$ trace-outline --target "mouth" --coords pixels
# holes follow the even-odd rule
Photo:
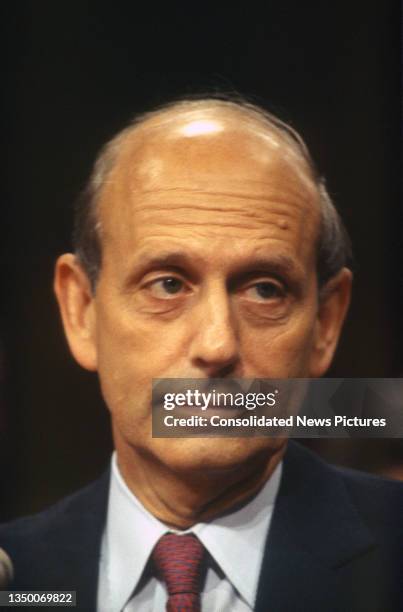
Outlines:
[[[244,381],[232,379],[172,379],[153,380],[152,401],[153,410],[174,410],[175,414],[182,415],[202,414],[206,415],[231,412],[238,415],[245,412],[244,407],[238,403],[234,404],[234,398],[239,397],[246,392]]]
[[[273,381],[254,379],[170,379],[153,380],[152,408],[154,417],[159,420],[163,420],[166,415],[171,415],[179,419],[187,419],[191,417],[199,417],[209,422],[214,417],[229,419],[237,419],[249,416],[253,414],[257,415],[267,413],[267,406],[262,408],[262,404],[255,405],[251,404],[250,396],[262,395],[263,391],[267,394],[274,391]]]

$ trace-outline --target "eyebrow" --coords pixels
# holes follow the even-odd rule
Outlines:
[[[170,251],[161,251],[157,254],[152,254],[145,251],[137,254],[134,261],[129,267],[128,277],[124,284],[128,287],[135,283],[146,273],[161,269],[170,269],[180,272],[185,270],[191,273],[191,276],[196,276],[196,271],[197,267],[194,263],[198,260],[201,263],[198,257],[192,256],[183,251]]]
[[[230,268],[230,276],[233,280],[238,281],[259,273],[269,273],[281,277],[286,277],[291,284],[300,284],[305,276],[303,268],[292,258],[283,254],[263,256],[261,255],[255,256],[251,256]],[[200,268],[203,264],[203,258],[195,254],[190,254],[184,251],[170,251],[160,252],[157,254],[146,253],[137,255],[136,262],[132,267],[128,283],[129,284],[139,278],[145,273],[160,269],[171,269],[180,272],[186,271],[187,274],[195,278],[200,277]]]
[[[258,274],[269,274],[283,281],[295,292],[299,292],[302,288],[303,281],[306,275],[302,266],[293,259],[286,255],[281,254],[273,255],[252,257],[242,263],[234,269],[230,283],[231,285],[251,279]]]
[[[184,251],[163,251],[155,255],[151,255],[144,254],[142,257],[140,254],[141,263],[141,267],[148,267],[152,268],[176,266],[180,267],[189,265],[193,261],[200,258],[194,255],[190,255]]]

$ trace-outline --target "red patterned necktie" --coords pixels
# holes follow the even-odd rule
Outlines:
[[[162,579],[166,585],[168,593],[168,598],[166,608],[167,612],[200,612],[200,588],[204,548],[200,541],[193,535],[179,535],[168,533],[161,537],[154,549],[152,555],[155,565]]]

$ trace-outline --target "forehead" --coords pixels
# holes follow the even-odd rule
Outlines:
[[[195,188],[199,181],[221,178],[225,179],[236,177],[243,181],[255,181],[272,183],[282,178],[288,181],[296,182],[307,191],[315,192],[310,170],[300,149],[285,133],[275,126],[264,125],[255,118],[233,110],[227,113],[213,108],[207,108],[178,113],[170,112],[154,116],[130,131],[121,139],[112,169],[108,174],[105,192],[121,187],[134,191],[145,191],[159,186],[161,180],[168,183],[183,179],[192,180]]]
[[[194,249],[206,250],[206,241],[220,249],[230,239],[233,253],[246,249],[265,250],[267,241],[277,242],[277,249],[295,250],[295,256],[307,258],[314,249],[319,218],[318,195],[305,161],[295,148],[285,141],[278,132],[264,132],[239,117],[228,117],[204,112],[185,115],[139,127],[123,142],[113,168],[110,172],[100,197],[99,210],[102,232],[102,243],[106,256],[125,258],[132,252],[148,248],[165,248],[172,242]]]

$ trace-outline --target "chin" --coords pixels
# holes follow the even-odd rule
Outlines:
[[[202,472],[233,471],[234,469],[247,468],[249,464],[253,464],[257,461],[267,462],[273,454],[281,449],[286,443],[285,439],[263,438],[173,438],[163,440],[154,451],[160,462],[170,469],[177,472],[188,472],[192,471]]]

